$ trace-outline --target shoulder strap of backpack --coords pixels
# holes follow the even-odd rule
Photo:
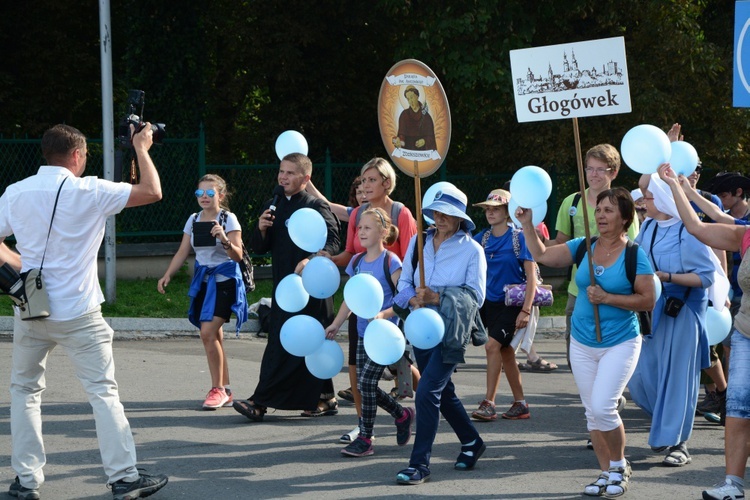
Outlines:
[[[639,245],[628,239],[625,251],[625,270],[628,281],[631,283],[631,287],[634,289],[637,267],[638,251]]]
[[[575,263],[577,267],[580,267],[581,263],[586,252],[586,245],[584,239],[579,245],[576,251],[574,258]],[[592,236],[591,239],[591,246],[595,243],[599,236]]]
[[[392,295],[395,296],[396,294],[396,285],[392,282],[392,278],[390,268],[390,261],[394,253],[386,249],[386,253],[384,257],[383,263],[383,267],[386,280],[391,290]]]
[[[361,216],[364,211],[369,208],[370,204],[369,202],[366,202],[356,207],[357,213],[355,219],[355,227],[358,226],[361,218]]]
[[[391,223],[396,226],[398,226],[398,220],[401,212],[404,206],[402,202],[393,201],[392,205],[391,214]]]
[[[577,192],[574,196],[569,212],[570,222],[570,227],[571,233],[570,235],[571,239],[574,238],[575,233],[574,230],[574,214],[572,209],[576,209],[577,212],[577,206],[581,198],[581,193]]]

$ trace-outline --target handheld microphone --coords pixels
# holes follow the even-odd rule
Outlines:
[[[273,190],[273,198],[271,204],[269,208],[271,217],[273,217],[275,213],[276,207],[280,200],[281,196],[284,196],[284,189],[282,185],[277,185]]]

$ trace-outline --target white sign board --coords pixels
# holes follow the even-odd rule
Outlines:
[[[519,122],[527,122],[624,113],[631,113],[631,108],[624,40],[623,36],[604,39],[516,50],[510,51],[510,57],[517,116]]]

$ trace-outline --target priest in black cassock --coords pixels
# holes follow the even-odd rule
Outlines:
[[[338,412],[332,380],[319,380],[308,371],[303,357],[294,356],[285,350],[280,341],[281,327],[288,318],[298,314],[304,314],[316,318],[325,326],[330,324],[334,317],[332,298],[320,299],[310,297],[307,307],[297,313],[289,313],[283,310],[273,301],[271,313],[271,323],[267,346],[262,360],[258,384],[253,395],[246,401],[235,400],[233,406],[238,412],[255,421],[261,421],[268,408],[288,410],[304,410],[303,416],[333,415]],[[331,254],[338,254],[340,242],[338,231],[338,222],[327,203],[308,194],[305,189],[312,173],[312,162],[307,156],[297,153],[286,155],[281,161],[278,176],[279,185],[284,188],[284,196],[280,196],[274,214],[269,210],[273,200],[266,201],[251,238],[251,247],[255,254],[272,253],[273,297],[280,281],[291,273],[300,272],[313,255],[295,245],[289,235],[287,226],[288,220],[295,211],[301,208],[311,208],[322,214],[327,226],[327,240],[323,249]]]

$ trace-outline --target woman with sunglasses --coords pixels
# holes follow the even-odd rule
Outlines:
[[[227,361],[223,343],[223,324],[228,322],[232,312],[237,316],[236,326],[237,332],[247,317],[247,305],[245,289],[238,263],[242,258],[241,227],[235,215],[228,210],[227,201],[229,196],[225,181],[217,175],[207,174],[200,179],[195,195],[202,210],[190,216],[185,224],[181,244],[164,275],[158,282],[157,288],[160,293],[164,294],[172,276],[182,267],[192,248],[195,253],[195,270],[188,294],[191,298],[188,316],[191,323],[200,329],[200,335],[207,357],[211,379],[211,387],[202,406],[204,410],[215,410],[223,406],[232,406],[233,399],[230,387]]]

